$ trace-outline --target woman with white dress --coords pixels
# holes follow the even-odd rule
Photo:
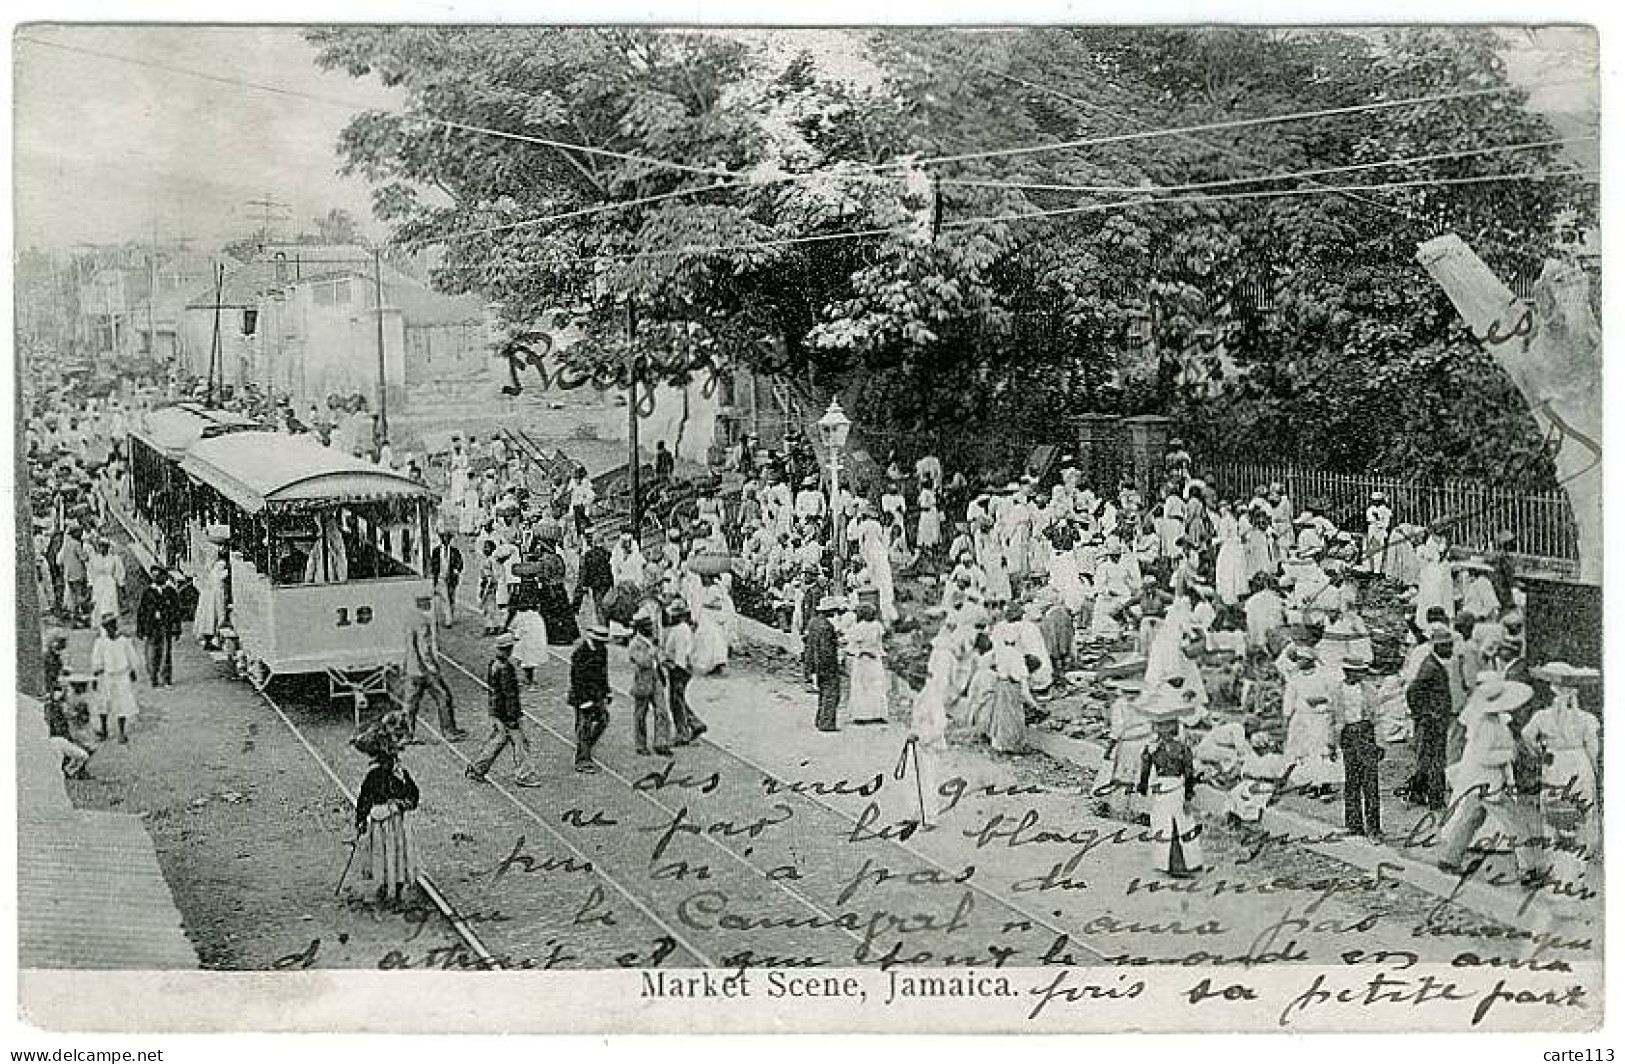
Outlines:
[[[1288,677],[1283,692],[1282,712],[1287,726],[1283,754],[1291,770],[1291,783],[1308,789],[1311,796],[1325,798],[1343,776],[1335,757],[1336,747],[1332,701],[1333,692],[1321,678],[1314,653],[1307,650],[1306,656],[1299,658],[1300,671]]]
[[[696,622],[694,642],[691,658],[691,673],[696,676],[711,675],[726,666],[730,651],[728,628],[731,603],[717,576],[702,577],[697,597],[698,609],[693,611]]]
[[[934,559],[937,549],[942,544],[942,517],[935,491],[929,487],[921,488],[918,498],[918,504],[920,512],[916,529],[915,544],[922,556],[928,559]]]
[[[1555,662],[1536,671],[1552,682],[1552,704],[1534,714],[1520,732],[1523,743],[1541,754],[1541,794],[1539,803],[1543,830],[1550,835],[1570,834],[1588,849],[1588,856],[1597,855],[1599,838],[1597,771],[1601,752],[1600,725],[1597,718],[1580,708],[1575,680],[1598,677],[1596,670],[1582,669]]]
[[[1155,698],[1165,682],[1176,677],[1182,677],[1184,689],[1195,693],[1197,704],[1206,705],[1208,698],[1197,661],[1186,650],[1201,646],[1195,638],[1194,613],[1199,597],[1193,588],[1179,593],[1169,607],[1150,644],[1144,678],[1145,688]]]
[[[1220,505],[1216,526],[1216,537],[1219,545],[1215,565],[1215,591],[1221,603],[1228,606],[1237,606],[1248,595],[1250,575],[1242,539],[1242,519],[1233,505]]]
[[[1069,611],[1076,614],[1082,610],[1086,596],[1079,569],[1077,550],[1078,532],[1070,522],[1063,522],[1051,527],[1049,534],[1051,549],[1048,565],[1048,576],[1049,586],[1059,597]]]
[[[1430,535],[1416,551],[1420,566],[1413,621],[1418,630],[1426,630],[1428,610],[1435,607],[1443,609],[1447,619],[1455,615],[1455,592],[1446,541],[1436,535]]]
[[[98,619],[108,615],[116,616],[120,614],[119,589],[124,575],[122,561],[112,552],[110,541],[104,537],[97,541],[95,550],[86,558],[85,567],[92,600],[91,616]]]
[[[212,646],[218,637],[219,629],[226,624],[227,616],[226,592],[229,573],[225,549],[221,548],[205,570],[199,589],[199,598],[193,621],[194,637],[205,647]]]
[[[843,642],[849,660],[851,720],[853,724],[884,723],[888,716],[888,695],[883,643],[884,631],[874,604],[863,603],[858,607],[856,619],[845,632]]]

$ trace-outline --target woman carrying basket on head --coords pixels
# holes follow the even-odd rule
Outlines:
[[[420,870],[413,834],[407,814],[417,810],[421,796],[415,780],[398,760],[406,725],[403,713],[391,713],[353,739],[353,745],[373,761],[358,793],[355,816],[356,846],[361,849],[363,879],[377,882],[377,900],[381,906],[392,900],[399,907],[406,888],[416,882]]]

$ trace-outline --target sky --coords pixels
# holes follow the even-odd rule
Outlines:
[[[287,205],[294,221],[302,223],[334,206],[348,210],[376,235],[366,182],[338,175],[337,134],[354,110],[397,106],[399,95],[371,80],[318,70],[297,28],[225,26],[34,26],[19,27],[14,42],[15,101],[14,188],[18,246],[67,247],[76,244],[190,237],[200,248],[254,232],[261,222],[248,201],[268,196]],[[1554,28],[1508,33],[1507,71],[1514,81],[1532,89],[1532,105],[1557,117],[1564,136],[1590,132],[1595,128],[1596,83],[1550,85],[1578,77],[1595,77],[1595,38],[1586,30]],[[213,81],[130,62],[62,50],[60,45],[320,97],[322,101]],[[794,34],[807,45],[828,55],[839,48],[841,31],[815,30]],[[733,31],[757,39],[780,35]]]
[[[363,180],[338,176],[337,135],[352,111],[398,105],[397,95],[371,80],[319,71],[297,29],[274,27],[55,27],[35,25],[18,28],[15,40],[15,203],[18,246],[149,239],[155,224],[161,241],[189,235],[203,248],[256,230],[260,223],[246,201],[267,196],[286,204],[300,223],[333,207],[345,208],[371,226],[369,188]],[[354,106],[335,106],[34,44],[33,39],[336,99]]]

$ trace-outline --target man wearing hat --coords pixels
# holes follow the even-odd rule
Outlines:
[[[1374,573],[1383,573],[1386,569],[1388,543],[1394,515],[1383,491],[1372,491],[1365,513],[1367,525],[1363,555],[1363,568]]]
[[[521,786],[539,786],[541,782],[532,766],[530,743],[522,724],[523,714],[520,702],[518,673],[512,655],[518,640],[510,631],[499,634],[495,643],[495,656],[488,666],[486,682],[489,690],[489,708],[492,721],[492,732],[485,746],[465,771],[465,775],[477,782],[487,782],[487,774],[499,755],[511,745],[515,763],[515,783]]]
[[[601,624],[592,624],[583,631],[584,639],[571,654],[569,701],[575,712],[576,732],[575,771],[582,773],[595,773],[600,770],[593,760],[593,750],[608,725],[608,706],[612,698],[609,681],[607,649],[608,629]]]
[[[1443,828],[1443,849],[1437,866],[1450,874],[1461,874],[1463,857],[1486,820],[1502,839],[1513,842],[1518,869],[1527,878],[1537,870],[1536,859],[1529,851],[1531,835],[1517,807],[1513,767],[1517,743],[1509,723],[1511,714],[1529,701],[1534,692],[1529,685],[1491,675],[1483,677],[1462,713],[1468,732],[1461,758],[1451,770],[1453,812]]]
[[[441,622],[444,627],[451,627],[455,624],[457,591],[464,569],[464,560],[461,550],[454,544],[452,530],[446,529],[439,532],[439,543],[432,548],[430,556],[430,575],[435,597],[435,609],[441,616]]]
[[[633,634],[628,646],[629,659],[633,667],[632,698],[635,751],[642,756],[650,754],[650,721],[652,717],[653,753],[662,756],[671,756],[670,744],[673,730],[668,703],[662,695],[659,667],[660,653],[656,638],[655,616],[647,612],[639,612],[632,620]]]
[[[138,603],[136,619],[137,637],[145,642],[148,681],[154,688],[173,685],[172,643],[180,631],[180,620],[178,595],[170,583],[168,570],[156,564],[151,570],[149,582]]]
[[[804,638],[807,666],[817,691],[817,711],[815,717],[815,727],[822,732],[839,731],[837,723],[840,698],[840,667],[839,638],[831,618],[844,609],[845,603],[839,596],[825,594],[818,603],[815,614],[808,623]]]
[[[1406,788],[1410,802],[1438,810],[1444,808],[1446,753],[1449,730],[1465,697],[1455,676],[1455,634],[1447,624],[1434,623],[1428,633],[1430,652],[1420,663],[1406,693],[1406,701],[1413,720],[1416,749],[1416,768]]]
[[[687,693],[692,674],[692,662],[695,640],[689,608],[682,599],[677,599],[669,606],[662,648],[662,664],[675,736],[674,745],[687,745],[696,740],[708,729],[693,711],[687,699]]]
[[[430,598],[420,597],[415,602],[416,609],[408,620],[402,670],[406,689],[404,708],[408,724],[408,743],[419,744],[416,731],[419,710],[424,694],[431,694],[436,702],[439,726],[446,739],[455,743],[467,735],[456,723],[453,698],[441,672]]]
[[[1370,681],[1370,661],[1362,656],[1350,656],[1342,662],[1343,680],[1334,703],[1334,722],[1344,769],[1345,828],[1348,833],[1378,839],[1381,835],[1380,795],[1378,767],[1382,754],[1376,740],[1375,727],[1378,702],[1377,694]]]

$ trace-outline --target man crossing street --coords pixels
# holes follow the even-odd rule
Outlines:
[[[419,743],[416,732],[419,708],[425,693],[432,694],[436,703],[439,726],[446,739],[452,742],[460,741],[468,735],[456,723],[454,701],[440,669],[434,625],[429,600],[421,598],[417,600],[417,610],[408,624],[403,670],[406,688],[405,703],[409,732],[408,743]]]
[[[514,782],[521,786],[540,786],[541,782],[533,768],[529,739],[523,727],[523,713],[520,701],[518,673],[512,654],[518,638],[509,632],[504,632],[496,639],[494,659],[488,665],[487,680],[492,730],[484,748],[464,772],[467,777],[481,783],[489,782],[487,774],[504,749],[512,745],[515,764]]]
[[[607,630],[601,623],[586,627],[583,642],[575,648],[571,656],[569,701],[575,712],[576,732],[575,771],[583,773],[597,773],[599,769],[593,759],[593,750],[608,725],[608,705],[612,698],[608,675]]]

